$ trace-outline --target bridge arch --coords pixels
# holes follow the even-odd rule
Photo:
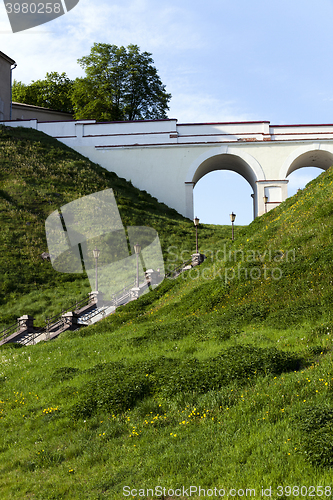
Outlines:
[[[297,170],[304,167],[317,167],[326,170],[333,165],[333,147],[327,144],[313,143],[308,145],[299,147],[288,156],[282,166],[280,172],[280,179],[286,179],[288,175]]]
[[[186,195],[186,213],[188,218],[193,218],[193,189],[199,180],[208,173],[218,170],[231,170],[241,175],[251,186],[254,193],[253,197],[254,203],[254,216],[258,214],[257,193],[257,182],[265,180],[265,175],[261,166],[255,158],[249,154],[244,152],[237,148],[226,146],[224,147],[214,148],[200,155],[190,166],[187,172],[185,183]]]

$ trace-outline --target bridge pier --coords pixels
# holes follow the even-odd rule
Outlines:
[[[193,191],[195,184],[194,182],[185,182],[185,217],[189,217],[188,218],[193,220],[195,216],[194,212]]]
[[[282,202],[286,200],[288,196],[288,192],[287,187],[289,181],[286,179],[284,180],[261,180],[256,182],[257,188],[257,192],[254,200],[255,206],[255,217],[260,216],[274,208],[278,206]],[[267,196],[268,200],[265,207],[264,197]]]

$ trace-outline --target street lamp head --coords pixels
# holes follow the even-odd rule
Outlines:
[[[234,222],[236,217],[236,213],[235,215],[233,212],[230,214],[230,218],[231,222]]]
[[[141,246],[138,244],[134,244],[134,248],[135,254],[139,254],[141,251]]]
[[[199,224],[199,218],[195,217],[193,220],[195,226],[198,226]]]
[[[267,204],[268,202],[268,198],[265,194],[264,199],[264,203]]]
[[[98,259],[100,254],[100,252],[96,247],[93,251],[93,255],[95,259]]]

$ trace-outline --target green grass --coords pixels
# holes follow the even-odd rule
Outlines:
[[[166,279],[158,288],[138,300],[118,309],[115,314],[93,326],[62,334],[57,340],[27,347],[5,346],[0,349],[0,485],[3,499],[94,499],[152,498],[146,491],[159,485],[168,489],[196,487],[225,489],[225,498],[241,498],[228,493],[230,489],[256,488],[256,497],[262,497],[260,489],[272,487],[271,499],[319,497],[323,486],[323,498],[332,498],[333,404],[332,337],[333,333],[332,302],[333,171],[329,170],[313,181],[302,191],[245,228],[239,228],[235,242],[230,243],[230,227],[200,226],[200,248],[208,257],[203,264],[173,280]],[[124,202],[120,207],[122,219],[129,225],[146,224],[156,228],[160,235],[166,264],[174,266],[180,259],[171,260],[183,250],[193,249],[193,224],[127,183],[80,157],[86,166],[81,179],[103,179],[90,192],[112,186]],[[1,310],[13,318],[16,303],[27,314],[29,306],[36,317],[42,318],[43,310],[82,292],[88,281],[74,276],[72,281],[53,271],[48,262],[35,267],[33,254],[26,259],[34,273],[27,271],[25,287],[18,286],[8,295],[3,295]],[[4,131],[3,144],[24,140],[25,147],[34,148],[41,142],[45,148],[38,161],[44,164],[48,149],[59,147],[65,157],[52,182],[60,182],[62,169],[68,168],[76,153],[46,137],[31,131]],[[43,220],[59,205],[47,206],[40,216],[40,245],[36,251],[44,252]],[[64,202],[89,192],[59,184],[56,191],[70,193]],[[14,252],[7,251],[7,262],[17,258],[16,266],[8,265],[8,277],[19,262],[18,246]],[[145,490],[141,495],[123,496],[123,486]],[[35,188],[41,193],[45,181],[40,178]],[[14,181],[1,188],[5,194],[11,191]],[[21,253],[28,256],[29,246],[21,246]],[[39,286],[31,289],[37,274]],[[28,211],[23,204],[21,208],[25,218]],[[204,498],[194,493],[189,498]]]
[[[37,326],[43,326],[45,318],[53,316],[91,291],[87,275],[63,274],[53,270],[51,263],[42,260],[41,254],[48,251],[45,233],[45,221],[49,214],[69,202],[86,195],[109,188],[113,189],[124,226],[146,225],[154,228],[158,231],[162,245],[167,269],[173,269],[176,265],[190,257],[195,243],[193,231],[193,222],[186,219],[148,194],[135,188],[131,183],[104,169],[52,138],[42,133],[23,128],[0,127],[0,226],[0,274],[2,278],[0,286],[0,329],[13,324],[21,314],[34,314]],[[227,237],[229,228],[222,228],[216,233],[214,226],[204,225],[199,232],[208,243]]]

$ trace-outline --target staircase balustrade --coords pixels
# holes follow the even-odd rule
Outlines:
[[[17,333],[17,336],[24,335],[24,338],[20,341],[21,345],[35,344],[37,339],[44,334],[45,340],[49,340],[62,332],[66,325],[70,328],[79,327],[85,324],[80,322],[80,311],[82,311],[81,315],[90,325],[93,318],[101,314],[103,319],[106,315],[106,311],[109,307],[113,307],[117,308],[119,305],[123,305],[139,297],[143,289],[149,286],[150,282],[149,276],[146,275],[144,283],[139,284],[138,290],[136,287],[136,280],[129,282],[120,290],[112,295],[111,304],[100,308],[97,307],[97,298],[96,294],[92,293],[63,310],[61,313],[45,319],[46,326],[35,330],[33,326],[33,318],[29,316],[24,316],[18,318],[18,322],[0,331],[0,345],[2,345],[8,337]],[[172,277],[174,278],[184,271],[186,267],[194,263],[192,258],[184,262],[165,275],[166,278]],[[96,309],[85,315],[82,310],[84,307],[96,304]],[[133,293],[134,289],[138,293]]]

